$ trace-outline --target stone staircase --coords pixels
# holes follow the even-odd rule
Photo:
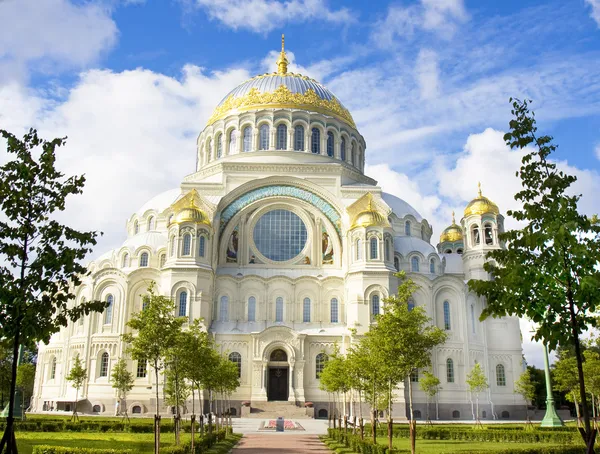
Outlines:
[[[294,402],[277,401],[272,402],[253,402],[251,406],[251,411],[248,417],[260,419],[275,419],[280,416],[286,419],[307,419],[306,410],[304,407],[298,407]]]

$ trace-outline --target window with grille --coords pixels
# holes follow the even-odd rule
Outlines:
[[[248,300],[248,321],[253,323],[256,319],[256,298],[252,296]]]
[[[296,126],[294,132],[294,150],[297,151],[302,151],[306,148],[304,143],[305,139],[304,134],[305,136],[304,127],[302,126]]]
[[[448,358],[446,362],[446,374],[447,382],[450,383],[454,383],[454,367],[453,360],[449,358]]]
[[[229,361],[233,362],[237,367],[238,371],[238,378],[242,377],[241,376],[241,372],[242,362],[241,354],[237,352],[233,352],[229,354]]]
[[[287,149],[287,127],[285,124],[281,124],[277,126],[277,139],[276,146],[277,150],[283,150]]]
[[[187,292],[183,291],[182,291],[179,296],[179,306],[178,315],[181,317],[185,317],[187,314],[187,296],[188,298]]]
[[[305,298],[303,302],[303,322],[307,323],[311,321],[311,302],[309,298]]]
[[[375,316],[380,314],[380,299],[379,295],[373,295],[372,298],[372,315]]]
[[[324,353],[319,353],[316,357],[315,363],[316,367],[316,379],[319,379],[328,360],[328,356]]]
[[[378,255],[378,242],[377,238],[373,237],[370,240],[370,259],[377,259]]]
[[[104,352],[101,357],[100,372],[100,377],[107,377],[108,373],[109,359],[109,354],[106,352]]]
[[[137,365],[136,377],[139,378],[145,378],[147,373],[147,361],[145,360],[138,360]]]
[[[228,314],[228,306],[229,300],[228,296],[223,296],[221,297],[220,306],[220,320],[225,322],[229,321]]]
[[[140,267],[148,267],[149,257],[148,253],[145,252],[141,254],[140,259]]]
[[[283,318],[284,304],[283,299],[282,297],[278,297],[276,298],[275,311],[275,321],[278,322],[283,322]]]
[[[330,158],[334,156],[334,137],[332,132],[328,132],[327,135],[327,154]]]
[[[183,237],[183,250],[182,252],[184,256],[188,256],[191,255],[191,235],[186,233]]]
[[[260,150],[268,150],[269,146],[269,126],[265,124],[263,124],[260,128],[259,132],[259,136]]]
[[[499,363],[496,367],[496,374],[497,386],[506,386],[506,378],[504,365],[500,364]]]
[[[330,317],[331,323],[338,323],[339,321],[339,311],[338,302],[337,298],[332,298],[330,304]]]
[[[321,150],[320,145],[320,130],[317,128],[313,128],[311,132],[311,149],[312,153],[316,154],[320,154]]]
[[[108,305],[105,310],[105,314],[104,321],[105,324],[110,324],[112,321],[112,314],[113,310],[114,298],[112,294],[109,294],[107,297],[106,302],[107,300]]]
[[[246,127],[243,131],[243,152],[247,152],[251,151],[252,143],[252,132],[250,127]]]
[[[451,317],[450,304],[448,301],[444,301],[443,305],[444,319],[444,329],[447,330],[451,330]]]

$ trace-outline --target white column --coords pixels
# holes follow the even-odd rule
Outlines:
[[[294,362],[290,362],[288,380],[289,378],[289,390],[288,401],[293,402],[295,402],[296,398],[295,396],[293,383],[294,371]]]

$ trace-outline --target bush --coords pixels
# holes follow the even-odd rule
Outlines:
[[[164,454],[200,454],[204,453],[210,449],[214,445],[218,442],[224,440],[226,436],[225,430],[219,430],[218,432],[214,432],[210,434],[206,434],[202,437],[196,438],[194,446],[194,453],[191,450],[191,442],[187,442],[179,446],[161,448],[161,452]]]
[[[122,450],[114,449],[80,448],[76,447],[71,448],[67,447],[53,446],[47,446],[41,445],[33,447],[33,454],[131,454],[134,452],[129,449]]]

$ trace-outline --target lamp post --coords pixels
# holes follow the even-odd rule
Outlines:
[[[549,353],[547,344],[544,344],[544,353],[545,375],[547,397],[546,398],[546,413],[541,423],[541,427],[559,427],[565,425],[556,412],[553,398],[549,362]]]

